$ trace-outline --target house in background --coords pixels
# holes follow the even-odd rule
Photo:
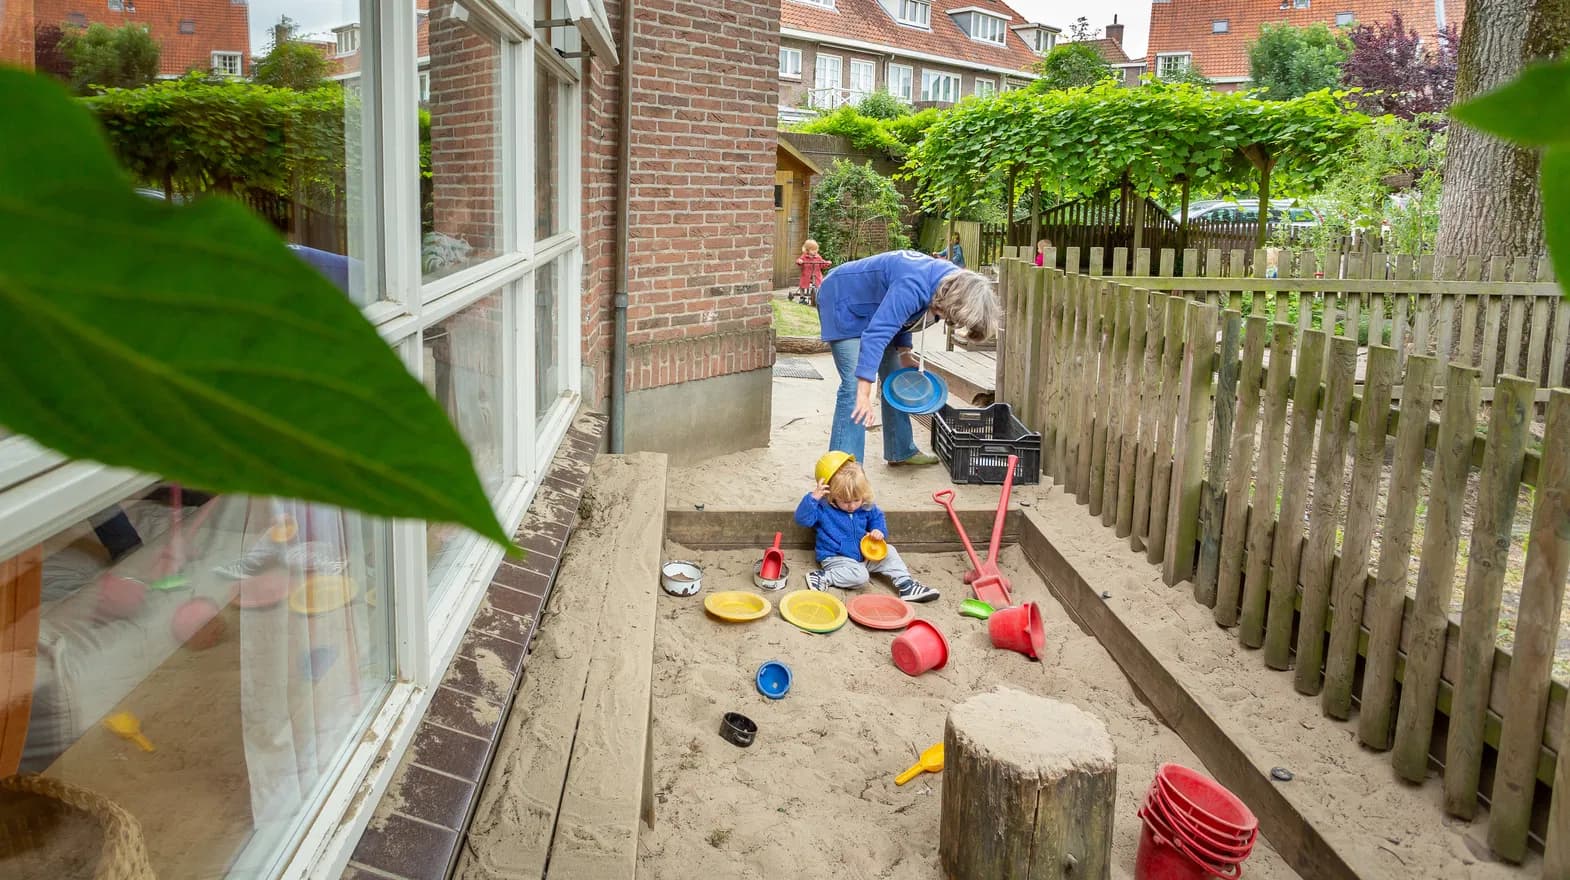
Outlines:
[[[779,113],[782,122],[800,121],[815,111],[855,102],[881,89],[914,106],[946,106],[972,95],[986,95],[1018,87],[1035,78],[1030,68],[1055,45],[1060,29],[1028,21],[1001,0],[780,0]]]
[[[160,46],[159,76],[177,77],[194,70],[236,77],[249,73],[251,61],[249,6],[244,0],[6,0],[6,19],[26,13],[10,7],[31,7],[35,28],[50,26],[84,28],[96,22],[115,28],[134,23],[147,27]]]
[[[1140,83],[1140,77],[1145,73],[1146,63],[1144,58],[1130,59],[1123,45],[1124,27],[1114,15],[1112,23],[1106,26],[1103,35],[1088,42],[1107,63],[1115,69],[1124,87],[1137,87]]]
[[[1250,83],[1248,48],[1257,38],[1262,25],[1280,23],[1304,26],[1317,22],[1340,28],[1387,19],[1392,11],[1400,12],[1408,28],[1416,31],[1424,40],[1430,40],[1448,23],[1460,28],[1465,14],[1465,0],[1264,0],[1153,0],[1147,54],[1149,71],[1157,76],[1172,75],[1191,66],[1210,79],[1217,90],[1230,91],[1245,87]]]

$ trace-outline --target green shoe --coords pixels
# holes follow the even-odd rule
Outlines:
[[[895,462],[889,462],[889,466],[928,466],[940,463],[937,455],[930,453],[924,453],[918,452],[918,453],[904,460]]]

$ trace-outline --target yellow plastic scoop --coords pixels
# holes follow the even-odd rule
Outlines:
[[[120,712],[108,716],[104,722],[105,726],[114,733],[134,743],[146,752],[152,752],[156,749],[151,742],[142,734],[139,719],[134,715],[128,712]]]
[[[941,772],[944,767],[944,746],[941,742],[928,748],[921,753],[917,763],[895,778],[896,785],[903,785],[924,772]]]

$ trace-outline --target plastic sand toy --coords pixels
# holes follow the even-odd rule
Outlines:
[[[925,772],[941,772],[944,767],[944,744],[940,742],[924,750],[920,755],[917,763],[896,777],[895,781],[896,785],[903,785]]]
[[[895,597],[884,594],[867,594],[855,597],[848,604],[848,612],[851,619],[861,626],[878,630],[894,630],[903,629],[916,618],[914,606]]]
[[[136,716],[129,712],[118,712],[107,717],[104,721],[105,726],[117,735],[134,743],[145,752],[155,752],[155,747],[147,737],[142,734],[140,722]]]
[[[785,596],[780,603],[780,614],[786,620],[804,631],[821,634],[836,631],[848,621],[848,613],[844,603],[834,596],[827,593],[810,590],[802,590]]]
[[[772,604],[766,599],[751,593],[740,591],[726,591],[711,594],[705,598],[704,605],[706,610],[715,617],[731,622],[747,622],[766,617],[772,609]]]

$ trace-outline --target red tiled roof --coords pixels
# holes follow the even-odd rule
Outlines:
[[[146,25],[161,48],[160,73],[164,75],[180,75],[192,69],[208,71],[212,68],[211,54],[216,51],[242,53],[242,71],[249,73],[251,58],[248,4],[232,0],[124,0],[125,11],[110,11],[106,0],[36,0],[35,11],[37,24],[65,25],[73,14],[80,15],[86,22],[118,27],[131,23]],[[194,33],[182,34],[179,27],[182,19],[194,22]]]
[[[1249,76],[1248,46],[1256,40],[1262,24],[1287,22],[1301,27],[1318,21],[1334,25],[1337,14],[1351,12],[1359,22],[1387,20],[1392,9],[1401,12],[1406,26],[1430,41],[1437,30],[1433,0],[1310,0],[1310,8],[1281,8],[1281,0],[1160,0],[1152,4],[1149,43],[1146,55],[1154,72],[1158,53],[1192,52],[1194,66],[1208,78]],[[1446,0],[1446,22],[1461,25],[1465,11],[1465,0]],[[1228,34],[1212,34],[1214,20],[1228,20]]]
[[[1131,60],[1118,42],[1110,38],[1103,37],[1087,41],[1108,64],[1125,64]]]
[[[931,30],[900,25],[876,0],[835,0],[835,8],[831,9],[795,0],[781,0],[781,26],[831,38],[836,37],[932,55],[1004,70],[1029,70],[1040,58],[1012,26],[1031,24],[1001,0],[932,0]],[[1004,46],[973,40],[962,31],[948,12],[967,8],[978,8],[1008,21]]]

